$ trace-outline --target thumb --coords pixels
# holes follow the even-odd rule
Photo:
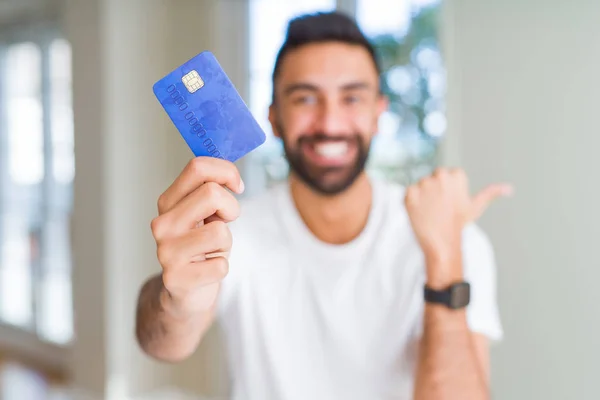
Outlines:
[[[471,221],[478,219],[490,205],[492,201],[501,196],[507,197],[512,195],[514,192],[514,188],[509,184],[494,184],[487,187],[474,196],[472,200],[471,217]]]

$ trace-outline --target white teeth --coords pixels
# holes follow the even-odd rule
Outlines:
[[[349,147],[347,142],[334,142],[332,143],[323,143],[315,145],[315,152],[321,156],[329,158],[339,157],[345,155],[347,152]]]

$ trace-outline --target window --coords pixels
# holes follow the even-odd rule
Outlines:
[[[43,170],[43,134],[41,80],[41,49],[31,41],[10,45],[5,54],[5,81],[6,133],[7,162],[2,166],[8,171],[8,179],[4,188],[2,262],[0,276],[0,318],[11,324],[27,327],[31,325],[33,316],[32,291],[33,264],[39,261],[36,252],[39,232],[36,226],[40,217]]]
[[[446,129],[445,110],[445,71],[439,47],[437,26],[440,0],[338,0],[339,6],[354,11],[357,22],[376,48],[382,64],[382,89],[390,101],[390,108],[381,116],[380,131],[373,141],[368,167],[369,173],[405,184],[411,183],[430,172],[436,164],[438,144]],[[325,11],[335,8],[336,2],[328,0],[312,0],[308,2],[296,3],[289,1],[257,0],[250,3],[250,107],[269,137],[267,143],[249,155],[251,175],[255,184],[265,186],[285,178],[288,170],[280,141],[273,137],[267,119],[268,108],[271,98],[271,75],[276,53],[284,38],[286,23],[294,16],[306,12]],[[263,176],[262,181],[256,182],[256,175]]]
[[[72,338],[71,263],[69,226],[72,198],[72,183],[74,175],[73,120],[71,107],[70,48],[67,42],[47,29],[32,31],[20,35],[4,32],[9,39],[0,44],[0,115],[0,159],[0,322],[33,332],[41,339],[61,344],[68,343]]]
[[[380,131],[373,143],[369,166],[371,171],[389,179],[408,184],[430,173],[437,160],[437,145],[446,128],[444,109],[445,87],[445,73],[438,44],[437,29],[439,6],[437,1],[357,0],[357,21],[377,49],[382,65],[382,90],[390,100],[390,107],[381,118]]]

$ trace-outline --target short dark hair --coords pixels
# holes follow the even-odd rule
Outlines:
[[[285,56],[291,51],[308,44],[334,41],[361,46],[367,50],[373,61],[378,75],[381,73],[381,68],[374,48],[358,26],[355,20],[343,13],[338,11],[332,11],[301,15],[291,20],[288,25],[286,37],[277,55],[272,77],[273,89],[272,101],[275,102],[275,82],[280,72],[282,62]]]

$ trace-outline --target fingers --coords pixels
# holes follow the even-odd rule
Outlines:
[[[229,222],[237,219],[240,213],[240,208],[237,199],[229,192],[219,184],[214,182],[207,182],[188,195],[170,210],[154,219],[152,223],[152,229],[155,239],[160,240],[169,237],[175,237],[184,235],[191,229],[198,227],[199,223],[210,217],[212,221],[218,220]]]
[[[471,219],[473,220],[479,218],[491,203],[495,199],[502,196],[506,197],[512,195],[514,190],[512,186],[508,184],[494,184],[488,186],[473,197],[472,204],[472,210]]]
[[[183,295],[195,292],[200,288],[220,281],[227,275],[229,268],[229,264],[227,259],[223,257],[217,257],[197,263],[190,263],[163,270],[163,283],[168,292],[174,294],[179,294]]]
[[[204,223],[208,224],[209,223],[214,221],[218,221],[227,222],[222,218],[217,215],[212,215],[204,220]]]
[[[167,212],[183,199],[205,183],[212,182],[222,185],[237,193],[242,193],[244,189],[244,185],[237,168],[234,164],[228,161],[211,157],[196,157],[190,161],[179,176],[175,180],[172,184],[160,197],[158,201],[159,215]]]
[[[223,278],[228,272],[228,263],[225,257],[218,256],[219,253],[227,254],[232,247],[232,236],[225,222],[215,221],[196,229],[191,230],[185,235],[175,238],[168,238],[157,242],[157,255],[163,270],[163,281],[169,293],[176,293],[184,296],[188,293],[195,291],[201,286],[216,282]],[[206,258],[211,252],[213,257]]]
[[[422,178],[417,182],[409,186],[407,189],[405,197],[405,203],[410,204],[417,203],[420,199],[423,191],[429,192],[433,191],[441,194],[445,191],[452,191],[457,184],[458,183],[460,187],[466,187],[468,183],[466,175],[463,170],[456,168],[452,169],[442,168],[440,167],[435,169],[431,175]]]
[[[239,215],[239,204],[234,196],[228,189],[237,193],[243,192],[244,186],[236,166],[230,162],[210,157],[197,157],[191,161],[173,183],[160,197],[158,201],[159,216],[154,219],[151,224],[152,232],[157,244],[157,256],[163,270],[163,283],[169,295],[182,299],[193,299],[191,303],[197,303],[197,293],[213,298],[216,293],[207,286],[222,280],[229,270],[227,258],[232,244],[232,237],[226,223],[235,220]]]
[[[458,184],[464,187],[468,186],[468,178],[465,171],[460,168],[440,168],[435,169],[431,177],[425,179],[438,181],[444,184]]]
[[[232,244],[232,238],[230,230],[224,222],[217,221],[210,223],[189,231],[183,236],[172,238],[168,238],[158,241],[157,248],[157,255],[160,263],[164,266],[168,266],[185,264],[197,260],[202,260],[210,253],[219,253],[226,254],[230,251]]]
[[[490,185],[475,196],[470,196],[468,178],[464,170],[459,168],[436,168],[434,172],[429,176],[422,179],[417,183],[408,188],[405,203],[408,205],[418,203],[425,194],[430,194],[426,197],[432,202],[432,198],[446,198],[444,207],[456,208],[456,211],[462,214],[470,221],[477,219],[482,215],[492,201],[498,197],[511,195],[514,192],[512,186],[508,184],[498,184]],[[449,202],[455,205],[453,206],[448,203]]]

